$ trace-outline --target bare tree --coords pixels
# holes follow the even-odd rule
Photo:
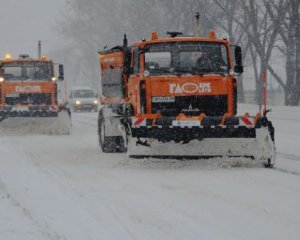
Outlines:
[[[300,95],[300,72],[299,68],[300,54],[300,18],[299,14],[300,2],[297,0],[289,0],[286,2],[288,9],[285,15],[281,16],[283,20],[282,24],[278,26],[279,30],[280,39],[284,46],[277,46],[280,52],[285,55],[286,59],[286,63],[285,67],[286,71],[286,82],[279,76],[271,65],[268,66],[269,71],[282,87],[285,92],[285,105],[299,105]],[[265,2],[268,13],[272,19],[272,21],[275,21],[274,9],[278,12],[279,10],[272,0],[265,1]]]
[[[260,66],[259,74],[259,78],[256,82],[256,99],[259,104],[262,104],[262,78],[264,73],[267,72],[270,60],[277,38],[279,31],[279,27],[282,22],[281,16],[283,16],[287,10],[287,4],[284,0],[280,0],[275,4],[278,10],[278,11],[274,13],[275,16],[272,22],[265,8],[265,5],[251,0],[241,0],[243,11],[245,18],[244,23],[237,19],[235,19],[240,26],[244,26],[244,29],[247,35],[248,40],[253,47],[256,53],[259,58]]]
[[[297,0],[293,0],[292,2],[293,10],[294,22],[296,27],[295,28],[295,38],[296,44],[295,48],[296,50],[296,62],[295,60],[296,69],[294,95],[294,102],[292,102],[296,105],[300,105],[300,2]]]

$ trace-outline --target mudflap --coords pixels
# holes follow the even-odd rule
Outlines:
[[[186,159],[215,158],[237,158],[241,161],[249,161],[255,164],[264,165],[271,168],[275,162],[275,155],[274,132],[270,131],[270,125],[262,126],[256,127],[241,127],[237,126],[229,128],[223,126],[217,127],[216,126],[203,128],[204,127],[174,127],[170,128],[158,127],[153,128],[148,126],[144,128],[131,128],[128,140],[128,155],[132,158],[142,158],[146,157],[161,158]]]
[[[9,115],[6,111],[5,115],[0,115],[0,134],[3,135],[20,135],[18,134],[25,135],[31,134],[54,135],[67,135],[71,133],[71,115],[69,109],[63,109],[58,112],[53,112],[48,114],[46,113],[40,114],[23,112],[22,114],[17,114]]]

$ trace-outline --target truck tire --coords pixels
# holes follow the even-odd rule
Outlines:
[[[127,152],[127,147],[125,145],[124,140],[122,136],[115,137],[116,139],[117,146],[116,149],[117,152],[122,153]]]
[[[100,111],[98,122],[98,130],[99,144],[101,148],[104,153],[124,152],[128,151],[127,150],[127,148],[125,146],[125,144],[122,136],[106,136],[105,133],[105,119]]]

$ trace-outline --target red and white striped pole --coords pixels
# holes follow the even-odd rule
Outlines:
[[[262,75],[263,89],[263,107],[264,105],[263,113],[265,116],[267,109],[267,73],[265,70],[263,73],[262,71]]]

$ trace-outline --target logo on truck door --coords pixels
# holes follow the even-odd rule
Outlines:
[[[28,93],[37,92],[41,92],[41,86],[16,86],[15,88],[15,92],[20,93]]]
[[[197,93],[210,93],[211,91],[211,84],[209,83],[186,83],[181,85],[176,83],[172,84],[169,84],[169,89],[170,93],[190,93],[188,94]]]

